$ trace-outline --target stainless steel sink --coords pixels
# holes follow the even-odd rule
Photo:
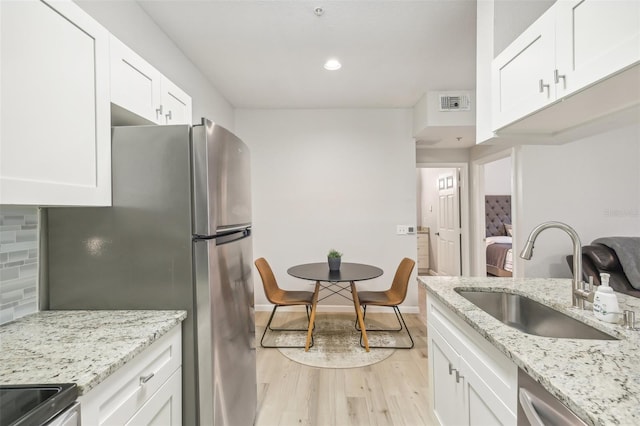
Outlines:
[[[456,289],[456,292],[487,313],[507,325],[528,334],[549,337],[581,339],[610,340],[619,340],[619,339],[527,297],[510,293],[491,291]]]

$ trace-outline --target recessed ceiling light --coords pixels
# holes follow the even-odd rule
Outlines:
[[[330,59],[325,62],[324,67],[327,71],[328,70],[332,71],[340,69],[342,65],[341,64],[337,59]]]

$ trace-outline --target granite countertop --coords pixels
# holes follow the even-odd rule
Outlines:
[[[115,311],[94,310],[90,311],[43,311],[19,319],[13,322],[0,326],[0,384],[28,384],[77,383],[79,396],[86,393],[186,318],[186,311],[121,310]]]
[[[593,425],[640,425],[640,331],[626,330],[621,325],[602,322],[595,318],[591,309],[583,310],[571,307],[571,279],[525,279],[469,277],[426,277],[419,277],[420,284],[428,289],[428,297],[436,297],[515,363],[557,397],[586,422]],[[456,287],[479,288],[510,292],[525,295],[619,338],[611,341],[550,338],[525,334],[502,323],[480,309],[454,291]],[[617,293],[620,309],[634,310],[640,318],[640,299]]]

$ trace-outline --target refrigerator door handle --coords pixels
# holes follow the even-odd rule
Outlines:
[[[214,235],[206,235],[194,234],[192,238],[194,242],[201,241],[211,240],[215,240],[226,243],[240,239],[245,238],[251,235],[251,226],[241,226],[243,227],[230,228],[219,232]],[[236,235],[236,234],[241,234],[237,236]],[[234,239],[233,236],[236,236]]]
[[[231,227],[227,227],[219,229],[216,231],[216,235],[226,235],[243,231],[251,230],[251,225],[249,224],[243,224],[245,225],[240,225]]]

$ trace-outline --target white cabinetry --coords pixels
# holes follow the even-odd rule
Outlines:
[[[556,13],[556,68],[559,76],[552,82],[557,85],[558,96],[576,91],[640,61],[640,2],[636,0],[619,0],[613,1],[591,0],[563,0],[555,3]]]
[[[78,205],[105,206],[111,204],[110,130],[109,95],[109,35],[107,31],[71,1],[30,1],[0,1],[1,76],[0,149],[0,204],[45,205]]]
[[[192,124],[192,101],[190,96],[189,96],[177,86],[167,79],[163,77],[161,81],[161,98],[162,112],[164,119],[163,118],[159,124]]]
[[[182,381],[181,358],[181,326],[178,325],[86,394],[80,397],[82,424],[95,425],[178,425],[182,424]]]
[[[150,123],[159,124],[191,124],[192,99],[187,94],[165,77],[157,70],[118,39],[111,36],[110,44],[111,62],[111,102],[119,107],[140,117]],[[116,115],[122,111],[116,110]]]
[[[419,232],[417,236],[417,254],[418,268],[419,272],[422,271],[427,271],[429,268],[429,232]]]
[[[434,414],[442,426],[453,425],[516,425],[517,401],[517,366],[432,296],[428,300],[429,375]]]
[[[633,0],[608,1],[590,0],[565,0],[557,2],[550,8],[519,37],[493,60],[492,77],[493,129],[497,131],[547,106],[581,91],[640,63],[640,2]],[[608,82],[600,91],[586,92],[579,102],[569,105],[561,111],[546,115],[543,120],[534,120],[519,127],[510,126],[510,130],[524,132],[531,130],[553,132],[571,127],[639,103],[638,78],[640,66],[635,66],[633,72],[621,73],[619,79]]]
[[[555,21],[552,14],[545,13],[517,39],[495,59],[492,65],[493,117],[494,129],[499,128],[542,107],[555,99],[555,85],[550,85],[555,63],[554,44],[554,29]]]

